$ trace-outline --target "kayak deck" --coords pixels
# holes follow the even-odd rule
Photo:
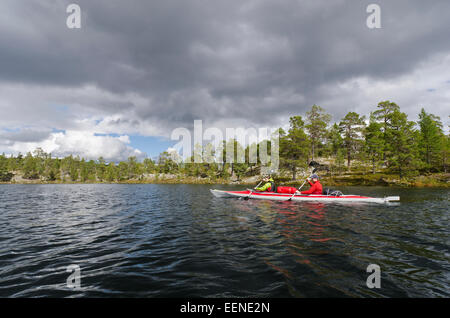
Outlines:
[[[295,194],[297,195],[279,193],[269,192],[259,192],[247,190],[239,191],[226,191],[220,190],[210,189],[211,193],[216,197],[224,198],[228,197],[241,198],[262,199],[269,200],[277,200],[286,201],[290,199],[293,201],[311,201],[334,202],[363,202],[384,203],[401,200],[399,196],[390,196],[382,198],[376,198],[364,196],[354,195],[343,195],[339,196],[321,195],[309,195]]]

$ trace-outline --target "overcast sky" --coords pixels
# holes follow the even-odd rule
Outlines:
[[[27,152],[39,147],[57,156],[72,154],[90,158],[104,157],[109,160],[122,160],[130,156],[151,157],[175,143],[167,140],[173,129],[179,127],[191,128],[195,119],[202,119],[205,127],[278,127],[288,124],[289,116],[304,115],[314,103],[323,106],[338,122],[349,110],[368,115],[382,99],[394,101],[415,121],[421,108],[439,116],[447,126],[450,106],[450,1],[399,0],[395,1],[330,0],[222,0],[137,1],[96,0],[58,1],[54,0],[2,0],[0,4],[0,152],[10,153]],[[66,8],[72,1],[80,5],[82,20],[81,29],[68,29]],[[367,6],[374,2],[381,6],[381,29],[370,29],[366,26]]]

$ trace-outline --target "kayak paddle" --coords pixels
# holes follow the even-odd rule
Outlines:
[[[298,191],[300,191],[302,187],[303,187],[307,180],[306,178],[303,183],[300,187],[299,189],[298,187]],[[296,192],[295,191],[292,195],[287,201],[291,201],[294,196],[295,196]],[[317,170],[318,169],[314,169],[309,177],[310,179],[311,177]]]
[[[244,200],[248,200],[253,192],[253,189],[252,189],[247,197],[244,198]],[[262,183],[262,179],[258,184],[258,185],[254,187],[255,190],[258,186],[259,188],[259,185]]]

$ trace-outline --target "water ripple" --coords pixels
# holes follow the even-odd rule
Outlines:
[[[442,189],[349,188],[344,191],[374,196],[396,194],[402,197],[401,205],[300,203],[250,200],[220,199],[211,196],[208,186],[166,185],[1,185],[0,190],[0,296],[7,297],[311,297],[448,297],[450,284],[449,210],[448,190]],[[382,289],[366,288],[367,266],[372,263],[380,265],[382,272]],[[66,286],[68,275],[66,269],[71,263],[81,266],[81,288],[73,291]]]

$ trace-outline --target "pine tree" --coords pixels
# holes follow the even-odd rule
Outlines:
[[[420,137],[419,142],[421,158],[426,164],[427,169],[430,169],[431,167],[435,167],[435,169],[440,166],[442,153],[442,149],[444,145],[442,135],[443,137],[442,124],[440,118],[432,114],[426,113],[423,107],[419,115],[419,119],[418,123],[420,128]]]
[[[69,163],[69,173],[71,180],[71,181],[75,182],[78,180],[79,176],[78,165],[79,167],[79,162],[78,158],[76,159],[72,158],[72,156],[70,156]]]
[[[118,181],[123,181],[128,179],[129,175],[129,168],[127,162],[121,161],[120,161],[117,168],[118,170],[118,175],[117,177]]]
[[[203,158],[203,166],[206,170],[205,172],[208,177],[212,179],[216,178],[217,169],[217,165],[215,161],[215,152],[213,144],[209,143],[204,147],[202,158]]]
[[[24,178],[31,179],[38,179],[40,174],[39,173],[37,165],[37,159],[33,157],[31,153],[29,152],[28,152],[24,160],[24,166],[23,170],[24,174]]]
[[[9,163],[4,153],[1,155],[0,156],[0,182],[7,182],[11,181],[12,177],[14,176],[13,173],[9,172],[8,169]]]
[[[441,157],[442,163],[441,161],[442,169],[446,174],[448,171],[448,160],[450,152],[450,136],[448,135],[444,135],[443,133],[441,142],[442,146],[441,153]]]
[[[116,180],[117,178],[116,167],[114,162],[110,162],[107,167],[106,170],[106,179],[108,182],[112,182]]]
[[[231,175],[232,177],[236,176],[239,179],[248,168],[247,162],[246,164],[245,150],[239,142],[235,139],[230,139],[225,145],[225,152],[226,162],[230,164],[231,170]]]
[[[343,136],[343,142],[346,149],[347,157],[347,165],[350,169],[350,164],[352,159],[361,147],[362,143],[362,138],[361,134],[364,128],[365,122],[364,124],[365,116],[360,117],[356,112],[349,112],[341,121],[339,125],[341,133]]]
[[[383,149],[383,159],[384,161],[389,154],[389,141],[388,139],[389,131],[391,128],[392,117],[394,112],[400,111],[400,107],[396,104],[392,102],[388,101],[382,101],[377,106],[378,110],[373,112],[374,117],[380,122],[382,123],[383,138],[384,142]]]
[[[98,179],[101,183],[104,179],[105,181],[106,171],[106,163],[105,159],[101,156],[100,158],[99,156],[98,162],[95,167],[95,172]]]
[[[140,174],[138,162],[137,163],[137,158],[134,156],[130,156],[128,159],[128,174],[127,178],[129,179],[133,179],[137,177]]]
[[[382,160],[383,156],[384,142],[382,128],[382,124],[377,122],[372,112],[370,115],[370,121],[364,132],[365,140],[365,146],[364,148],[367,156],[372,166],[372,173],[374,174],[376,170],[378,163]]]
[[[327,126],[331,119],[331,115],[327,114],[323,108],[316,105],[312,105],[311,111],[307,112],[307,118],[306,120],[307,124],[305,127],[309,134],[311,142],[311,151],[312,161],[315,157],[317,155],[319,146],[322,139],[326,137],[327,130]]]
[[[178,164],[173,160],[171,155],[166,151],[163,151],[159,156],[158,161],[158,165],[159,173],[177,173],[178,171]]]
[[[84,159],[85,158],[83,158],[80,163],[80,176],[81,182],[86,182],[89,178],[89,171],[88,166]]]
[[[341,149],[338,149],[336,157],[336,161],[335,162],[338,170],[338,174],[341,174],[345,163],[345,153],[344,149],[340,148]]]
[[[311,143],[308,135],[304,132],[305,126],[301,116],[294,116],[290,118],[290,128],[287,135],[285,135],[284,131],[280,130],[280,164],[292,171],[292,179],[296,181],[296,172],[299,167],[306,167]]]
[[[143,162],[144,167],[144,171],[147,173],[153,173],[155,170],[155,164],[152,159],[148,158],[145,158]]]
[[[414,171],[418,166],[418,150],[416,136],[414,129],[415,123],[407,120],[407,115],[396,109],[390,116],[390,128],[387,132],[387,137],[389,141],[388,146],[388,150],[389,156],[387,157],[390,163],[390,167],[398,172],[400,179],[404,176],[406,171]]]
[[[328,153],[335,157],[337,156],[338,150],[342,148],[344,146],[344,142],[340,131],[339,125],[335,122],[332,127],[330,129],[328,133],[327,139],[327,143]]]
[[[6,157],[5,153],[2,153],[2,155],[0,155],[0,171],[5,171],[7,170],[8,162],[8,161]]]

